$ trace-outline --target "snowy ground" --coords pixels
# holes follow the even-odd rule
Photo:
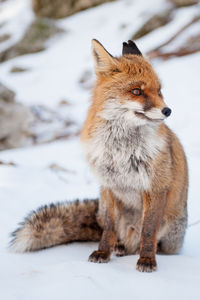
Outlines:
[[[164,62],[158,61],[153,62],[163,82],[163,92],[166,103],[172,108],[173,113],[168,122],[169,126],[178,134],[185,148],[189,163],[190,175],[189,208],[189,227],[187,231],[184,247],[180,255],[172,256],[157,256],[158,264],[158,271],[151,274],[138,273],[135,268],[138,255],[120,258],[112,257],[110,263],[98,265],[87,262],[88,255],[98,246],[94,243],[78,243],[61,246],[39,252],[24,254],[13,254],[8,252],[9,234],[29,211],[43,204],[62,200],[98,196],[98,186],[89,171],[83,159],[78,138],[73,138],[69,140],[40,146],[0,152],[0,161],[15,163],[15,166],[0,165],[0,198],[1,202],[0,219],[0,297],[7,300],[16,299],[107,299],[150,299],[200,299],[200,234],[199,176],[200,160],[199,122],[199,101],[200,87],[199,83],[200,53],[189,56]],[[90,38],[98,38],[112,54],[120,55],[121,42],[128,39],[151,13],[162,8],[164,1],[154,0],[131,1],[123,0],[97,7],[57,22],[60,26],[68,30],[66,35],[50,41],[48,49],[38,54],[24,56],[9,61],[1,65],[0,80],[16,91],[18,100],[28,105],[37,104],[44,104],[55,108],[63,98],[71,102],[70,112],[71,117],[80,127],[86,114],[90,92],[79,84],[79,80],[84,72],[92,69],[92,61],[90,53]],[[10,0],[4,3],[1,18],[5,21],[13,20],[7,28],[12,33],[17,33],[15,39],[19,39],[32,17],[28,0]],[[192,6],[186,13],[185,9],[180,10],[175,21],[140,40],[138,44],[145,52],[168,38],[175,28],[179,28],[196,12]],[[10,68],[15,65],[30,68],[30,71],[20,74],[9,74]],[[27,17],[20,23],[22,15]]]

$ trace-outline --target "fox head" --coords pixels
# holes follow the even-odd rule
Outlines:
[[[165,103],[161,91],[161,84],[159,79],[153,68],[146,58],[144,58],[142,54],[135,44],[134,42],[123,43],[122,57],[114,57],[96,40],[92,40],[92,50],[95,66],[95,70],[97,77],[97,83],[94,91],[95,95],[96,106],[100,111],[101,117],[108,120],[122,120],[130,123],[136,126],[141,126],[149,123],[154,124],[162,122],[167,117],[171,114],[171,110]]]

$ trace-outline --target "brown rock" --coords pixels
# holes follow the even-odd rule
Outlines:
[[[114,1],[115,0],[32,0],[32,6],[34,11],[36,15],[41,17],[56,18],[54,19],[66,17],[83,10],[99,5],[103,3]]]
[[[166,41],[155,48],[149,51],[147,54],[150,59],[159,58],[157,57],[164,59],[168,59],[172,57],[176,57],[183,56],[195,53],[200,51],[200,34],[198,33],[196,34],[192,33],[192,26],[197,26],[197,24],[200,25],[200,15],[197,15],[190,20],[190,21],[185,24],[167,40]],[[173,43],[177,38],[179,38],[181,42],[178,47],[172,45],[171,49],[169,52],[165,47]],[[186,40],[184,38],[180,39],[180,35],[184,36],[184,33],[190,28],[191,35],[189,36],[188,36]]]
[[[173,9],[171,8],[167,10],[153,16],[148,19],[142,26],[132,37],[133,40],[139,39],[140,38],[151,32],[156,29],[165,25],[171,21],[172,19],[172,15]]]
[[[35,53],[41,51],[45,49],[45,43],[48,39],[56,34],[63,32],[63,30],[57,27],[55,23],[55,21],[49,19],[43,18],[37,18],[30,26],[26,32],[23,38],[16,44],[7,49],[0,53],[0,62],[3,62],[12,58],[22,55],[31,53]]]
[[[11,90],[6,87],[1,83],[0,84],[0,101],[3,101],[9,103],[13,103],[14,101],[15,93]]]
[[[200,0],[168,0],[175,5],[177,7],[181,7],[194,5],[200,2],[198,1]]]
[[[3,34],[1,35],[0,36],[0,43],[7,41],[10,37],[10,35],[8,34]]]
[[[28,71],[28,69],[26,68],[21,67],[17,66],[13,66],[10,71],[12,73],[22,73]]]
[[[29,133],[29,124],[32,119],[32,115],[29,109],[21,104],[14,101],[15,92],[13,92],[2,84],[0,84],[0,150],[17,147],[21,146],[24,140]]]
[[[174,50],[169,52],[163,51],[160,49],[157,51],[152,51],[148,54],[149,58],[153,59],[156,58],[160,58],[165,60],[169,59],[173,57],[179,57],[188,55],[193,54],[197,52],[200,52],[200,34],[198,34],[188,38],[180,47]]]

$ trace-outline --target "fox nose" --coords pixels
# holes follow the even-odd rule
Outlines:
[[[170,116],[171,112],[172,112],[170,108],[166,107],[162,109],[162,113],[167,117]]]

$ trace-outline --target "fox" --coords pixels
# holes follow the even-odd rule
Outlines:
[[[78,241],[99,241],[98,249],[91,254],[88,260],[95,263],[107,263],[110,259],[112,254],[119,256],[139,254],[136,269],[141,272],[151,272],[157,270],[156,254],[177,254],[183,245],[187,224],[188,167],[184,150],[177,136],[165,123],[165,119],[171,115],[171,109],[165,104],[161,88],[161,82],[152,65],[141,52],[133,41],[123,42],[122,56],[116,57],[111,55],[98,40],[92,39],[92,51],[96,76],[96,82],[93,89],[90,105],[80,138],[85,158],[100,187],[100,199],[86,199],[43,206],[30,214],[12,234],[11,249],[16,252],[34,251],[57,245]]]

